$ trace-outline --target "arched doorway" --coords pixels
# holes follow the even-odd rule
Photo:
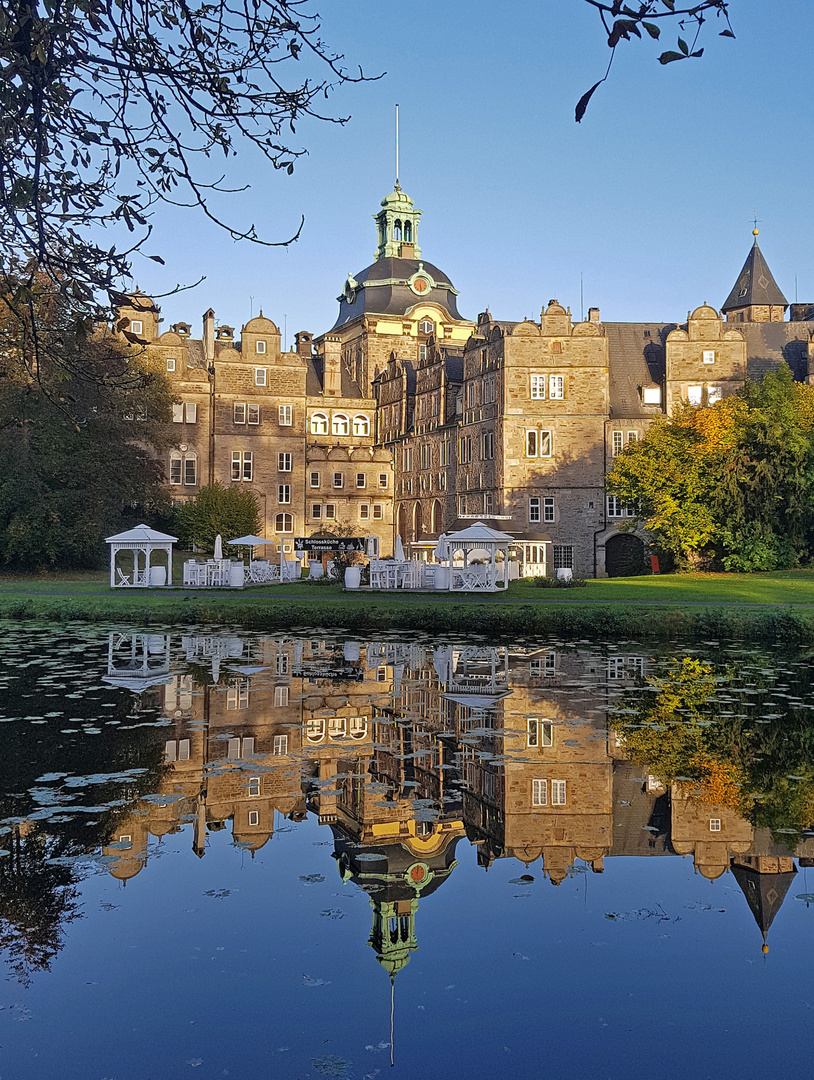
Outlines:
[[[435,535],[439,535],[443,529],[443,509],[440,500],[436,500],[433,504],[431,532]]]
[[[641,538],[633,534],[620,532],[608,538],[605,545],[605,562],[607,577],[616,577],[640,575],[646,572],[644,543]]]
[[[409,538],[408,533],[408,510],[406,505],[402,504],[399,508],[398,515],[398,533],[401,537],[403,542],[407,542]]]

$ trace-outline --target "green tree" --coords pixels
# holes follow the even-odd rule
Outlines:
[[[226,488],[219,481],[212,485],[201,487],[196,496],[178,507],[175,517],[179,538],[185,545],[210,552],[214,549],[216,536],[220,534],[224,541],[241,536],[257,533],[260,526],[260,514],[257,500],[252,492],[237,485]]]

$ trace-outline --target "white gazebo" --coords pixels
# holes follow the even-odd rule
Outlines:
[[[172,545],[177,542],[176,538],[152,529],[143,523],[129,530],[105,539],[110,549],[110,587],[144,587],[172,585]],[[125,573],[123,568],[116,566],[116,556],[121,551],[132,552],[132,573]],[[152,565],[152,557],[155,552],[163,552],[166,556],[166,565]]]
[[[469,526],[444,538],[447,553],[446,560],[449,570],[449,591],[495,591],[508,589],[509,579],[509,551],[515,542],[512,536],[491,528],[479,520]],[[496,556],[502,552],[502,566]]]

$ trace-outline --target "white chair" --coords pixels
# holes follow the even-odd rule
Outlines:
[[[388,586],[388,578],[387,563],[383,560],[371,560],[369,565],[370,571],[370,587],[374,589],[386,589]]]
[[[296,581],[300,579],[301,575],[301,565],[298,559],[284,559],[282,566],[282,570],[283,580],[288,581]]]
[[[125,575],[121,569],[117,567],[117,586],[130,586],[131,583],[129,575]]]
[[[435,577],[436,567],[431,564],[423,564],[423,568],[422,587],[425,589],[435,589]]]

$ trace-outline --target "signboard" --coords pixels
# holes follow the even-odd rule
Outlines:
[[[295,537],[292,544],[296,550],[301,550],[320,553],[325,552],[365,552],[367,548],[367,538],[351,537]]]
[[[292,677],[310,680],[363,681],[364,677],[364,671],[356,667],[339,667],[333,668],[316,666],[304,668],[292,671]]]

